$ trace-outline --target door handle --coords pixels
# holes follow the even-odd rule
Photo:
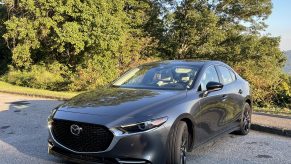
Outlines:
[[[239,89],[238,93],[241,94],[243,93],[242,89]]]

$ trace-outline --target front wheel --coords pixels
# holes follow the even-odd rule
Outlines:
[[[179,122],[174,128],[171,133],[169,137],[169,142],[168,144],[169,148],[167,151],[168,156],[167,163],[170,164],[186,164],[186,153],[188,149],[189,143],[189,134],[187,126],[188,125],[184,122]]]
[[[247,135],[249,133],[251,125],[251,119],[252,111],[251,106],[247,103],[245,103],[243,112],[240,125],[240,130],[237,131],[238,134],[243,135]]]

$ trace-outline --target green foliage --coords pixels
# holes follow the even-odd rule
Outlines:
[[[124,38],[127,28],[127,18],[124,12],[122,12],[124,3],[122,2],[115,3],[107,0],[98,0],[82,1],[78,0],[60,1],[52,1],[42,0],[37,2],[32,0],[20,1],[19,9],[27,14],[18,16],[16,12],[9,20],[5,22],[7,32],[3,37],[5,38],[13,52],[13,66],[17,68],[28,68],[32,65],[33,59],[32,60],[33,50],[37,50],[38,53],[41,53],[41,57],[45,62],[48,59],[53,61],[57,60],[64,64],[75,66],[80,63],[80,58],[84,57],[85,52],[102,54],[106,54],[110,57],[117,55],[118,49]]]
[[[257,105],[262,106],[274,105],[287,106],[290,101],[290,81],[282,71],[285,59],[279,48],[280,39],[268,36],[263,36],[259,33],[266,28],[264,21],[271,13],[272,5],[271,0],[211,0],[122,0],[118,1],[106,0],[68,0],[64,1],[44,0],[25,0],[21,1],[5,0],[5,6],[0,6],[0,34],[4,37],[0,38],[0,75],[6,73],[2,79],[17,85],[54,90],[87,90],[106,85],[114,79],[122,72],[133,66],[146,62],[162,59],[200,59],[221,60],[231,65],[244,77],[249,81],[252,87],[254,100]]]
[[[255,1],[251,0],[238,1],[234,0],[213,1],[199,0],[183,0],[178,3],[173,3],[174,11],[169,11],[165,17],[165,23],[168,30],[164,37],[163,47],[163,58],[180,59],[190,58],[200,59],[221,60],[235,67],[238,72],[250,82],[253,90],[253,97],[256,104],[260,106],[265,106],[273,102],[279,88],[277,86],[281,85],[282,77],[283,73],[281,68],[284,66],[285,58],[279,47],[280,39],[267,36],[260,36],[259,31],[265,28],[264,21],[271,12],[272,5],[270,0]]]
[[[93,59],[89,60],[83,65],[77,68],[76,74],[72,77],[72,84],[70,84],[70,90],[79,90],[77,91],[84,90],[91,90],[99,86],[102,86],[107,84],[115,79],[118,73],[116,68],[117,62],[116,60],[109,60],[105,58],[97,56],[94,56]]]
[[[144,1],[132,0],[128,1],[94,0],[71,0],[63,1],[41,0],[38,1],[30,0],[19,1],[19,5],[14,5],[12,1],[7,1],[5,8],[2,13],[8,12],[8,18],[5,22],[5,32],[3,36],[12,55],[11,69],[6,78],[9,82],[19,85],[57,90],[64,90],[69,88],[75,90],[91,89],[97,86],[101,86],[106,84],[115,78],[118,74],[120,69],[127,67],[139,59],[144,54],[152,53],[156,43],[156,39],[145,32],[145,26],[151,24],[147,21],[157,19],[149,16],[152,11],[153,4],[149,1]],[[63,67],[73,74],[60,75],[59,77],[50,77],[53,76],[51,68],[55,62],[59,63]],[[44,73],[44,79],[39,79],[37,76]],[[56,83],[68,84],[64,85],[51,86]],[[50,78],[54,79],[49,81]]]
[[[238,73],[248,80],[251,85],[252,89],[253,95],[252,95],[256,103],[260,106],[264,106],[271,102],[272,98],[272,97],[275,93],[274,87],[280,83],[280,76],[281,72],[274,66],[272,62],[268,61],[260,61],[260,63],[255,62],[257,61],[252,60],[248,60],[246,61],[240,62],[236,64],[234,68],[238,71]],[[265,69],[266,66],[271,69]],[[271,76],[265,76],[269,74]]]
[[[240,46],[236,46],[236,51],[233,51],[235,56],[230,59],[235,59],[237,60],[228,62],[233,64],[235,69],[244,77],[249,81],[252,87],[254,101],[260,106],[265,106],[273,102],[273,98],[276,94],[277,87],[281,84],[283,74],[282,70],[285,60],[283,53],[279,51],[279,38],[261,37],[250,35],[244,38],[242,44]],[[243,56],[238,54],[246,54]]]
[[[0,76],[4,74],[5,74],[8,69],[8,66],[11,62],[11,52],[7,47],[4,38],[0,37]],[[6,8],[0,5],[0,36],[2,36],[6,31],[4,23],[6,20],[7,15]]]
[[[169,30],[166,35],[166,40],[164,45],[167,53],[166,55],[172,58],[178,59],[204,57],[215,54],[220,51],[220,47],[219,43],[222,42],[225,37],[224,30],[218,28],[218,23],[219,19],[211,9],[204,5],[202,1],[200,2],[191,0],[185,0],[180,3],[182,4],[177,6],[177,10],[173,13],[169,13],[167,17],[167,23],[169,27]]]
[[[290,109],[291,107],[291,76],[290,76],[285,75],[281,77],[281,79],[280,83],[276,86],[275,91],[275,95],[273,97],[273,101],[276,106],[278,106],[288,108]]]
[[[25,86],[33,88],[43,89],[54,90],[66,90],[66,85],[70,82],[65,80],[66,78],[64,77],[69,76],[69,72],[67,68],[62,65],[58,63],[54,63],[46,67],[44,64],[37,65],[33,65],[29,70],[24,70],[22,71],[11,68],[9,72],[2,78],[6,81],[12,84],[21,86]]]

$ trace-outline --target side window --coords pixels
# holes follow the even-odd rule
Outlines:
[[[222,66],[218,66],[218,69],[221,74],[222,78],[222,83],[225,85],[230,83],[234,81],[230,71],[228,68]]]
[[[229,70],[233,81],[237,80],[236,79],[236,76],[234,72],[230,70]]]
[[[204,75],[202,77],[200,87],[201,87],[201,91],[207,90],[206,89],[206,87],[207,83],[212,81],[213,82],[219,82],[219,80],[217,72],[214,66],[209,66],[211,67],[208,67],[204,73]]]

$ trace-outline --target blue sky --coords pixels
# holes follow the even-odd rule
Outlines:
[[[287,50],[291,50],[291,0],[272,0],[273,4],[273,11],[272,13],[267,20],[266,23],[266,24],[270,26],[267,28],[266,32],[271,34],[271,36],[281,36],[281,42],[280,46],[281,50],[285,51]]]

